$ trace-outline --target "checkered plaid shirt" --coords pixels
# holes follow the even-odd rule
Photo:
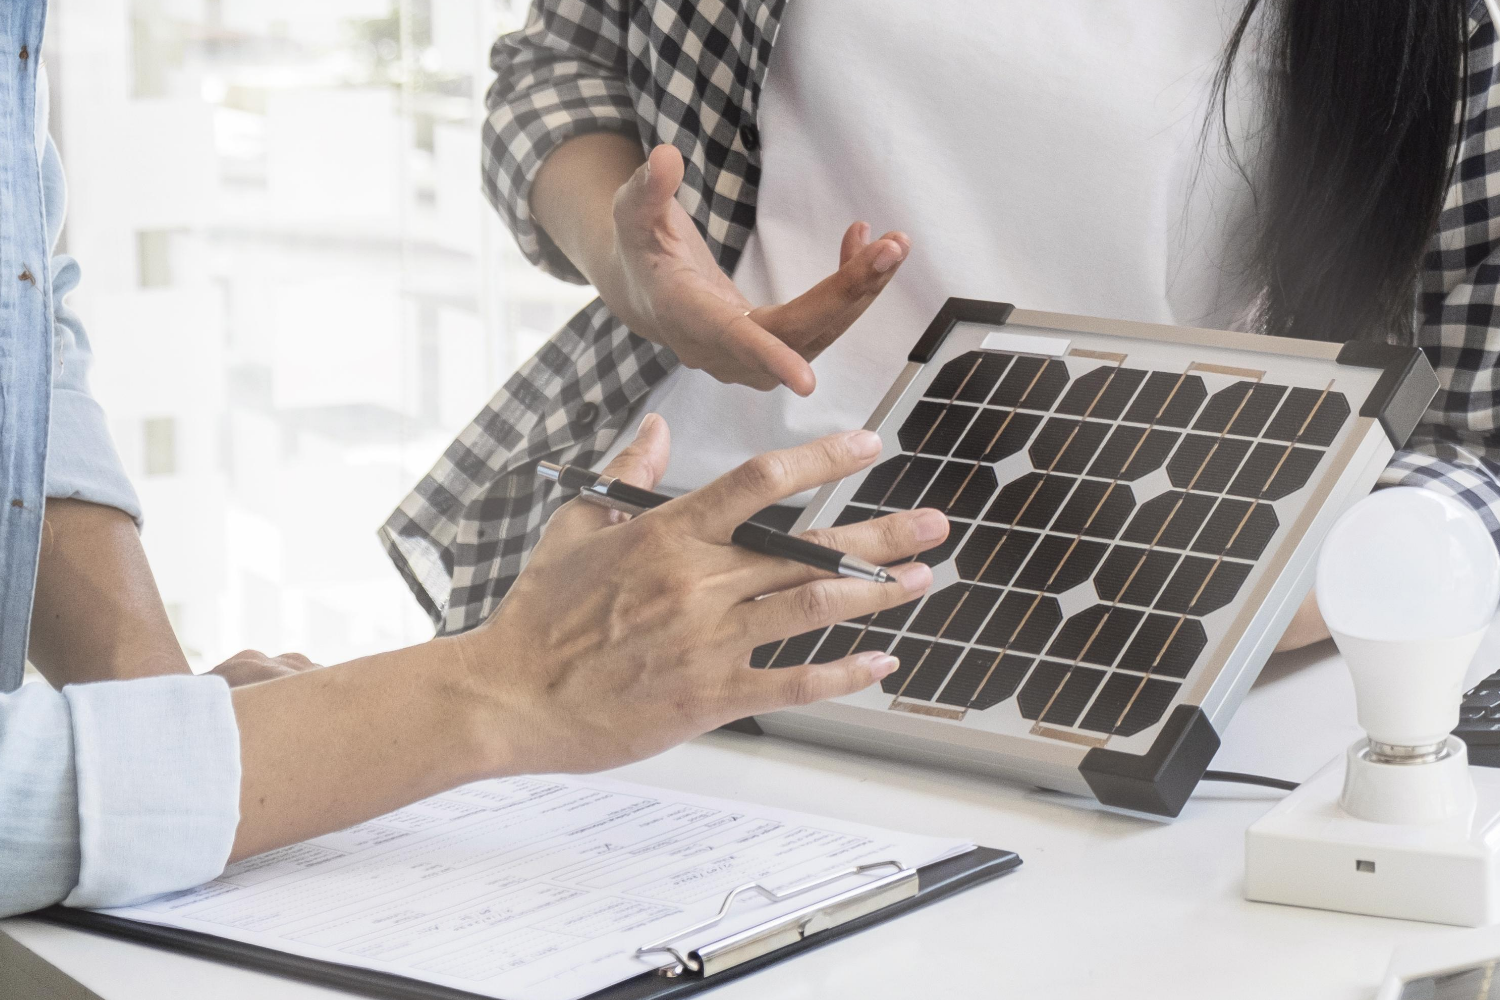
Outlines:
[[[679,198],[725,271],[732,272],[755,221],[760,165],[755,111],[785,0],[535,0],[525,28],[497,40],[491,56],[497,78],[489,93],[483,160],[485,190],[530,260],[558,276],[580,283],[584,278],[536,225],[529,211],[531,185],[550,151],[577,134],[608,129],[635,137],[646,148],[672,142],[683,154],[687,171]],[[590,465],[601,458],[643,397],[678,363],[672,352],[632,334],[597,298],[574,317],[516,372],[379,530],[387,551],[442,634],[462,631],[483,621],[503,598],[560,499],[533,475],[539,459]],[[1443,387],[1408,446],[1394,458],[1380,482],[1438,489],[1467,501],[1500,540],[1500,378],[1500,315],[1496,311],[1500,253],[1500,48],[1482,0],[1475,0],[1470,19],[1469,71],[1458,166],[1421,278],[1417,339],[1438,372]]]

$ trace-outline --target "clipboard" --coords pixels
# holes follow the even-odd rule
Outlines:
[[[694,995],[748,975],[777,962],[824,945],[1015,870],[1022,860],[1012,852],[981,847],[919,869],[903,869],[893,861],[861,866],[777,893],[753,882],[727,893],[718,917],[642,945],[641,952],[660,952],[675,957],[675,963],[659,972],[642,974],[590,995],[586,1000],[666,1000]],[[480,995],[390,974],[316,960],[196,932],[158,926],[99,913],[54,906],[31,915],[35,918],[289,978],[385,1000],[476,1000]],[[685,952],[676,949],[676,940],[707,929],[725,915],[736,897],[751,892],[782,900],[818,889],[830,881],[854,874],[870,874],[872,880],[816,904]]]

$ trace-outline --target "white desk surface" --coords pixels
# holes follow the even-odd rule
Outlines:
[[[1113,813],[1071,796],[762,737],[714,734],[619,772],[631,780],[939,835],[960,836],[1020,853],[1025,863],[1016,873],[716,990],[715,1000],[828,998],[1019,997],[1161,1000],[1165,998],[1371,1000],[1396,943],[1453,930],[1429,925],[1246,902],[1241,896],[1244,830],[1281,792],[1204,783],[1175,822],[1159,822]],[[63,984],[14,995],[139,1000],[325,1000],[345,994],[25,919],[0,921],[0,964],[43,970]],[[1274,659],[1232,723],[1213,766],[1301,780],[1357,739],[1350,680],[1330,642]],[[1500,668],[1500,633],[1497,629],[1477,658],[1471,678]],[[0,969],[0,996],[12,996]]]

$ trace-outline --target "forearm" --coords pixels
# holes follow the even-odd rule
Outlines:
[[[538,172],[531,193],[531,214],[556,245],[609,302],[617,280],[614,245],[613,200],[616,193],[646,159],[637,142],[617,132],[591,132],[569,139],[552,152]]]
[[[35,595],[28,657],[53,685],[187,672],[189,668],[166,613],[132,518],[120,510],[80,500],[48,500]]]
[[[240,732],[241,762],[240,821],[232,854],[237,859],[341,829],[466,782],[525,769],[527,762],[511,760],[503,750],[507,727],[526,726],[525,716],[495,711],[492,694],[472,682],[456,638],[439,638],[427,643],[234,690],[233,701]]]

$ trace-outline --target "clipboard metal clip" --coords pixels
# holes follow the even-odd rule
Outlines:
[[[796,942],[809,935],[826,930],[917,895],[919,887],[918,872],[892,860],[854,866],[777,891],[757,882],[744,883],[728,892],[715,916],[636,949],[636,957],[643,958],[653,953],[670,954],[675,962],[658,970],[661,976],[675,977],[690,973],[706,977]],[[721,924],[740,895],[754,893],[775,904],[817,890],[847,878],[893,868],[893,873],[854,887],[825,900],[686,951],[674,943]]]

